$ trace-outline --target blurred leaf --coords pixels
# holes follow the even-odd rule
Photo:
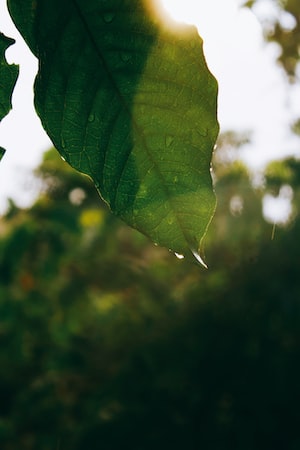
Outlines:
[[[292,132],[299,136],[300,136],[300,118],[299,118],[295,121],[294,122],[291,127]]]
[[[0,121],[8,114],[12,107],[11,102],[11,98],[12,94],[18,75],[18,66],[14,65],[9,65],[5,58],[5,52],[9,46],[13,44],[14,40],[5,36],[4,34],[0,33]],[[0,154],[0,160],[3,155],[3,150]]]
[[[80,217],[80,224],[84,227],[92,227],[99,226],[103,223],[104,219],[104,213],[102,210],[93,208],[95,209],[87,209],[83,211]]]
[[[202,41],[194,27],[172,24],[170,20],[164,22],[149,0],[92,0],[86,3],[82,0],[22,1],[9,0],[9,6],[13,19],[41,64],[35,87],[35,103],[44,127],[62,156],[75,168],[91,176],[101,195],[114,213],[159,244],[179,253],[198,256],[201,241],[214,211],[215,203],[210,174],[210,160],[218,129],[216,114],[217,83],[207,68],[202,49]]]

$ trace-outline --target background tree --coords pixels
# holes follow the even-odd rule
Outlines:
[[[299,445],[299,339],[300,335],[299,278],[297,273],[299,220],[296,209],[293,222],[286,228],[279,228],[271,241],[271,225],[266,223],[261,214],[263,191],[252,188],[246,168],[239,163],[228,165],[220,144],[215,186],[219,194],[219,205],[207,243],[207,256],[214,261],[208,272],[178,260],[167,251],[153,246],[148,240],[109,214],[99,200],[88,178],[74,172],[52,151],[48,152],[37,172],[42,184],[41,195],[30,210],[21,210],[13,205],[1,222],[0,261],[0,339],[1,343],[0,362],[0,441],[2,450],[21,448],[35,450],[59,448],[79,450],[89,447],[112,449],[188,448],[235,449],[296,449]],[[267,189],[289,182],[299,198],[298,162],[289,161],[276,168],[271,167],[267,175]],[[229,138],[225,136],[224,153],[228,152]],[[232,201],[238,196],[241,203]]]
[[[269,41],[277,43],[280,47],[281,51],[279,55],[278,60],[284,68],[291,81],[296,81],[297,77],[297,67],[299,60],[299,53],[298,44],[300,40],[300,24],[299,5],[297,0],[287,0],[283,1],[279,0],[272,0],[271,5],[274,5],[277,9],[277,15],[270,20],[270,17],[266,16],[262,17],[262,24],[264,28],[265,36]],[[245,5],[251,8],[255,11],[260,4],[267,3],[266,0],[252,0],[245,2]]]

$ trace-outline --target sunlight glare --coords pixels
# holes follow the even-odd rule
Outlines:
[[[228,20],[230,21],[233,15],[237,10],[238,6],[235,0],[215,0],[161,0],[162,6],[169,14],[173,19],[179,22],[183,22],[197,26],[200,34],[207,33],[209,30],[218,34],[225,24],[228,26]]]
[[[186,1],[178,0],[160,0],[164,8],[170,15],[173,19],[179,22],[183,22],[191,24],[195,24],[195,18],[193,17],[193,13],[195,9],[195,0],[184,0]]]
[[[199,34],[203,40],[205,54],[210,67],[214,70],[216,66],[223,60],[224,48],[228,49],[232,46],[233,34],[236,27],[237,16],[239,11],[239,6],[237,0],[209,0],[159,0],[162,8],[172,19],[179,23],[184,23],[196,26]]]

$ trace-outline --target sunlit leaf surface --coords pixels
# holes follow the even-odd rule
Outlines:
[[[202,42],[194,27],[172,24],[170,20],[164,20],[154,7],[154,3],[146,0],[41,0],[10,0],[9,5],[14,21],[39,60],[39,73],[35,85],[36,107],[45,128],[57,149],[72,166],[91,176],[98,190],[113,212],[157,243],[185,256],[193,254],[198,257],[202,238],[213,214],[215,203],[210,174],[211,153],[218,131],[216,116],[217,83],[207,68],[202,51]]]

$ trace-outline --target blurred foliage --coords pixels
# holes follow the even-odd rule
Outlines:
[[[298,186],[300,183],[300,166],[298,161],[293,158],[287,158],[284,162],[280,161],[274,161],[269,164],[265,172],[266,179],[269,190],[272,189],[278,192],[280,188],[283,184],[287,184],[293,186]]]
[[[299,49],[300,41],[300,4],[299,0],[252,0],[245,2],[245,6],[252,8],[254,12],[257,7],[263,3],[275,6],[277,10],[276,18],[272,21],[267,15],[262,21],[263,26],[266,38],[271,42],[275,42],[279,45],[281,50],[279,55],[278,60],[285,70],[291,81],[297,81],[297,68],[299,67],[300,53]]]
[[[211,267],[208,271],[177,259],[165,250],[154,246],[143,236],[125,225],[109,213],[88,179],[72,170],[51,149],[36,173],[42,183],[41,194],[31,209],[21,210],[13,204],[0,224],[0,450],[79,450],[94,449],[117,450],[183,449],[238,450],[296,450],[300,449],[299,412],[300,388],[300,336],[299,219],[296,202],[294,220],[284,228],[278,228],[272,241],[272,226],[264,221],[261,213],[263,195],[281,184],[289,183],[293,187],[295,203],[299,195],[300,179],[300,161],[290,160],[268,167],[264,188],[254,189],[248,171],[238,162],[226,163],[232,152],[233,136],[226,135],[220,142],[215,157],[215,182],[218,199],[218,208],[207,238],[206,255]]]
[[[300,118],[296,120],[295,120],[291,127],[291,131],[295,134],[299,136],[300,136]]]

